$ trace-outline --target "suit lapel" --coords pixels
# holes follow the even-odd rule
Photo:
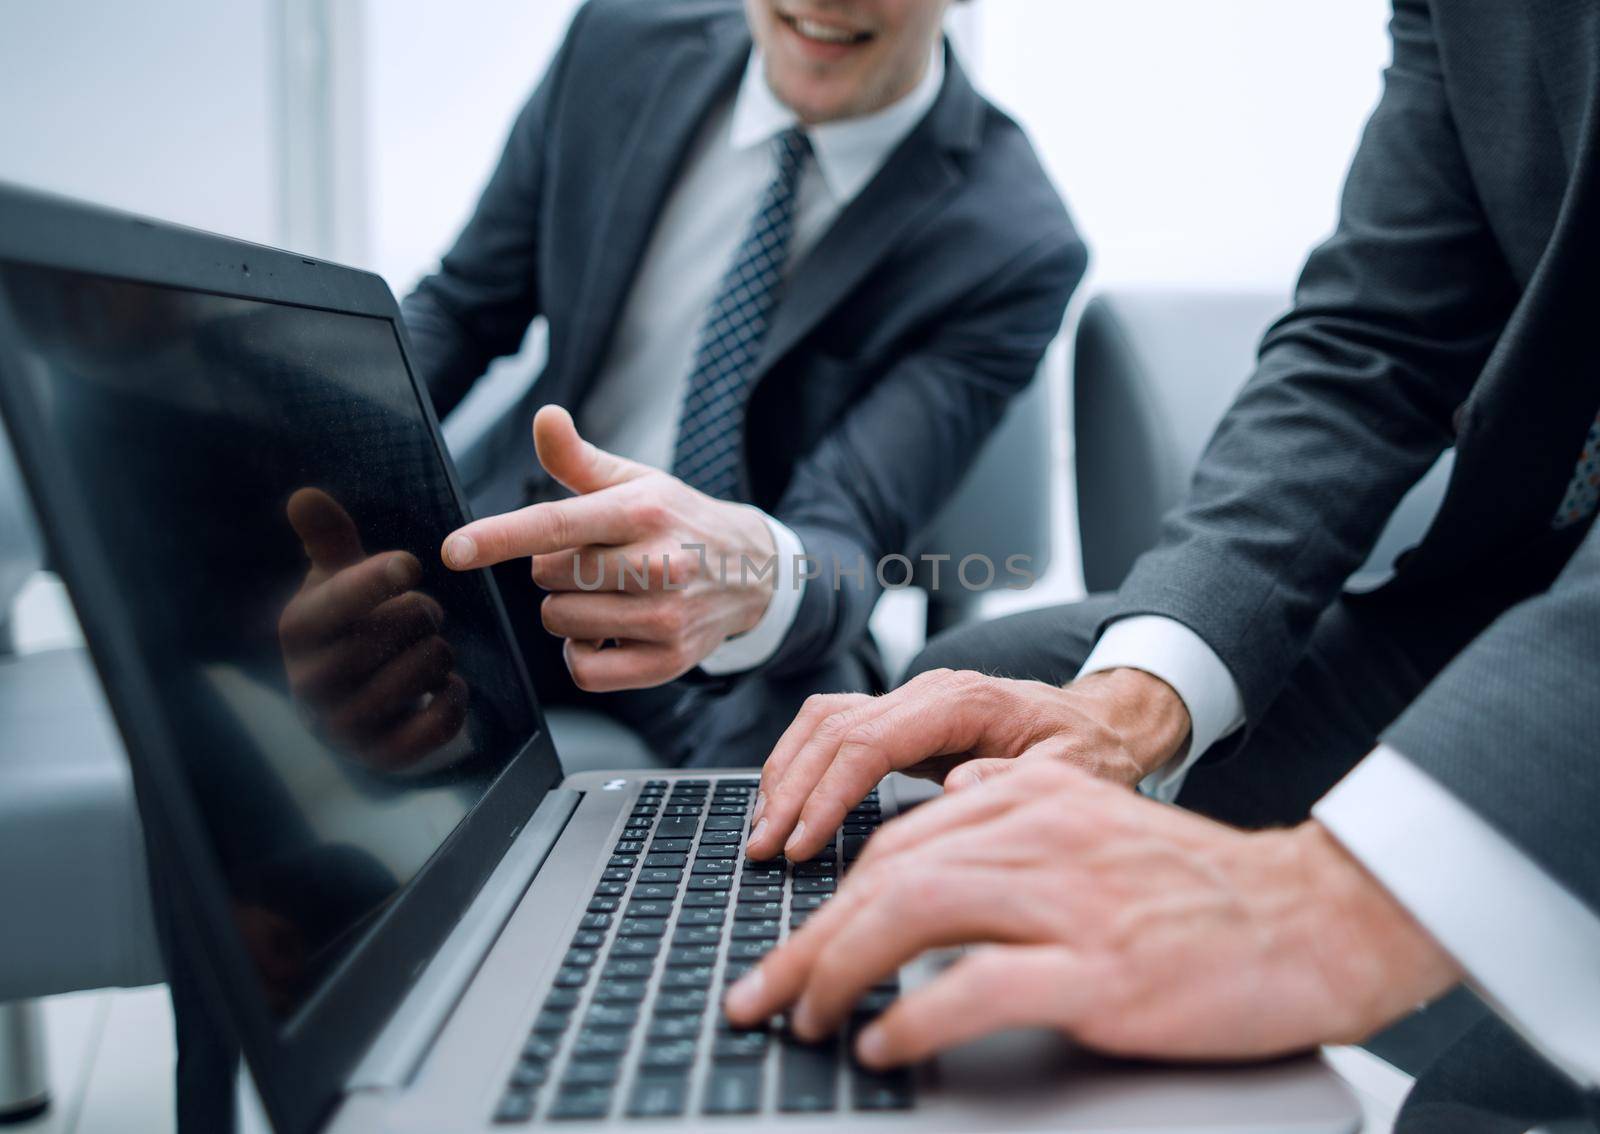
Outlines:
[[[729,90],[749,54],[750,44],[742,18],[713,25],[704,37],[685,43],[660,71],[607,188],[608,196],[592,239],[577,310],[579,318],[568,350],[567,391],[580,398],[604,359],[606,345],[659,216],[693,140],[717,98]]]
[[[944,88],[925,118],[900,145],[864,190],[842,211],[820,241],[797,266],[765,340],[757,370],[757,382],[842,301],[910,228],[962,181],[962,173],[953,155],[976,146],[981,128],[982,102],[948,50]]]

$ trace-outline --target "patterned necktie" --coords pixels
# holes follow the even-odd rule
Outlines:
[[[709,308],[702,330],[678,428],[672,472],[686,483],[716,498],[733,499],[738,493],[745,404],[758,355],[779,293],[794,226],[796,191],[811,145],[802,131],[792,128],[774,138],[776,172]]]
[[[1600,416],[1599,415],[1587,434],[1575,473],[1551,524],[1558,530],[1573,526],[1593,516],[1600,502]]]

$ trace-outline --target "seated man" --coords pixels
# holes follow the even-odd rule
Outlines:
[[[807,1036],[836,1026],[859,991],[928,946],[996,941],[902,1001],[860,1038],[860,1055],[874,1065],[907,1061],[999,1026],[1048,1024],[1113,1053],[1184,1058],[1256,1057],[1364,1037],[1467,976],[1523,1038],[1492,1020],[1467,1035],[1414,1095],[1400,1130],[1520,1129],[1580,1111],[1600,1083],[1600,760],[1600,527],[1600,359],[1588,314],[1600,285],[1600,195],[1594,151],[1600,128],[1600,11],[1477,8],[1397,0],[1386,90],[1355,157],[1337,232],[1306,264],[1293,311],[1266,334],[1258,370],[1218,428],[1187,497],[1117,594],[961,631],[934,644],[916,665],[926,671],[889,696],[814,698],[767,762],[751,853],[808,858],[887,769],[923,770],[962,790],[883,831],[833,902],[729,997],[729,1012],[750,1021],[798,1001],[793,1025]],[[1375,594],[1342,593],[1405,490],[1452,444],[1456,472],[1433,528]],[[1137,785],[1244,826],[1298,825],[1248,835],[1120,789]],[[1481,1128],[1472,1110],[1504,1116]]]
[[[536,315],[549,320],[549,365],[492,442],[492,477],[469,491],[482,518],[444,543],[445,562],[459,570],[509,561],[500,583],[543,697],[595,705],[636,727],[672,763],[748,764],[769,749],[809,692],[882,688],[865,627],[880,589],[871,565],[907,547],[954,489],[1011,396],[1032,378],[1086,262],[1085,251],[1021,130],[974,91],[941,36],[948,0],[762,0],[654,4],[596,0],[582,8],[543,82],[521,115],[475,213],[440,267],[403,305],[417,358],[441,415],[456,405],[494,357],[515,352]],[[541,402],[535,433],[538,463],[526,432]]]

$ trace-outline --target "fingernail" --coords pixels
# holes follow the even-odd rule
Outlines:
[[[790,1026],[792,1031],[802,1038],[810,1038],[817,1032],[814,1008],[808,998],[801,1000],[792,1011],[790,1018]]]
[[[408,587],[414,578],[405,556],[397,555],[390,558],[385,567],[385,573],[391,584],[396,587]]]
[[[806,827],[806,823],[803,820],[797,823],[789,839],[785,845],[785,853],[787,854],[799,846],[802,842]]]
[[[873,1024],[866,1028],[860,1035],[857,1042],[857,1056],[863,1062],[875,1066],[882,1065],[888,1058],[888,1040],[881,1025]]]
[[[463,535],[455,535],[447,541],[445,550],[447,560],[452,567],[464,567],[470,565],[476,556],[476,548],[475,543],[470,537]]]
[[[766,805],[767,799],[765,792],[758,792],[758,794],[752,818],[759,824]]]
[[[768,821],[762,818],[755,826],[750,836],[749,842],[754,843],[760,840],[768,826]]]
[[[742,1016],[754,1015],[759,1011],[764,984],[762,970],[758,967],[752,970],[731,986],[725,998],[725,1007],[730,1011]]]

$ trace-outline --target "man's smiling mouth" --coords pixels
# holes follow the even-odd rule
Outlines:
[[[859,31],[839,25],[820,21],[809,17],[779,12],[780,20],[802,37],[819,43],[844,46],[866,43],[874,37],[871,31]]]

